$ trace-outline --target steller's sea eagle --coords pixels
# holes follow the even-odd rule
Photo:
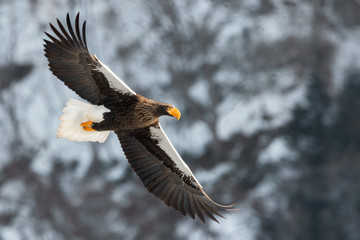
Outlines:
[[[221,205],[210,199],[187,165],[180,156],[163,130],[159,122],[159,117],[165,115],[171,116],[180,119],[180,111],[172,105],[154,101],[137,94],[131,89],[94,55],[90,54],[87,47],[85,30],[86,26],[86,20],[80,29],[79,12],[75,19],[75,32],[72,26],[68,13],[66,20],[68,31],[57,18],[59,31],[50,23],[54,36],[45,32],[51,41],[45,39],[44,50],[49,63],[49,67],[53,74],[88,103],[70,99],[64,109],[57,135],[58,137],[78,141],[104,142],[110,131],[114,131],[117,135],[129,163],[149,191],[168,205],[179,211],[184,215],[188,214],[194,219],[196,214],[201,221],[205,222],[205,215],[217,222],[216,215],[222,217],[223,213],[232,210],[234,205]]]

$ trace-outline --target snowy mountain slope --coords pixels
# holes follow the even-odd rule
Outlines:
[[[329,102],[336,102],[343,90],[343,84],[350,70],[359,69],[360,49],[358,42],[360,31],[356,14],[343,12],[358,7],[355,0],[339,6],[339,1],[307,1],[303,2],[272,0],[252,1],[159,1],[71,1],[31,1],[18,0],[0,2],[0,34],[2,41],[0,48],[0,134],[7,137],[0,146],[0,239],[135,239],[146,238],[230,239],[241,235],[243,239],[261,238],[274,214],[292,214],[287,205],[291,197],[282,192],[284,183],[300,181],[307,171],[297,166],[304,154],[300,149],[306,138],[297,141],[288,125],[294,126],[294,112],[300,106],[310,110],[314,104],[309,98],[313,76],[319,77],[323,91],[331,96]],[[170,209],[149,194],[129,167],[116,137],[112,134],[105,144],[79,143],[55,138],[62,109],[69,97],[78,97],[54,77],[48,69],[42,46],[45,31],[50,31],[48,24],[58,18],[63,21],[68,11],[74,17],[79,10],[82,20],[87,20],[87,41],[90,49],[134,90],[148,97],[176,105],[183,112],[181,121],[161,120],[169,137],[203,185],[217,201],[226,203],[239,200],[242,211],[237,215],[231,215],[219,225],[211,223],[207,225],[185,218]]]

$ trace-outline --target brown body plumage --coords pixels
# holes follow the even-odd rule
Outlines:
[[[172,105],[151,100],[142,96],[138,94],[130,97],[125,101],[121,101],[108,108],[112,111],[104,114],[104,119],[101,123],[93,123],[92,128],[99,131],[109,130],[114,131],[118,131],[136,129],[147,127],[159,122],[159,117],[163,115],[167,115],[171,116],[168,111],[175,108]]]

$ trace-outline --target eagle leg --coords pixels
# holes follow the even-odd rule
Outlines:
[[[88,122],[81,123],[81,128],[82,126],[84,130],[87,131],[94,131],[96,130],[92,128],[92,126],[93,122],[91,121],[86,121]]]

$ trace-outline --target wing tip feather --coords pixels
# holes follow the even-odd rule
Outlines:
[[[140,178],[148,191],[160,199],[167,205],[178,211],[183,215],[187,215],[194,219],[197,217],[201,222],[206,223],[207,218],[219,223],[218,217],[225,218],[223,215],[229,213],[233,213],[238,210],[233,208],[236,204],[223,205],[215,202],[208,196],[200,185],[192,186],[185,184],[182,178],[163,163],[164,159],[160,160],[151,150],[153,150],[153,145],[144,145],[144,139],[149,139],[150,130],[145,131],[140,129],[132,132],[124,133],[116,132],[129,162],[132,166],[136,173]],[[145,161],[149,161],[152,163],[161,167],[155,171],[161,171],[162,174],[151,172],[157,176],[148,177],[150,178],[146,179],[141,171],[147,169],[141,167],[137,168],[132,163],[139,161],[138,158],[143,158],[144,151],[147,152],[148,159]],[[135,152],[134,147],[138,147]]]

